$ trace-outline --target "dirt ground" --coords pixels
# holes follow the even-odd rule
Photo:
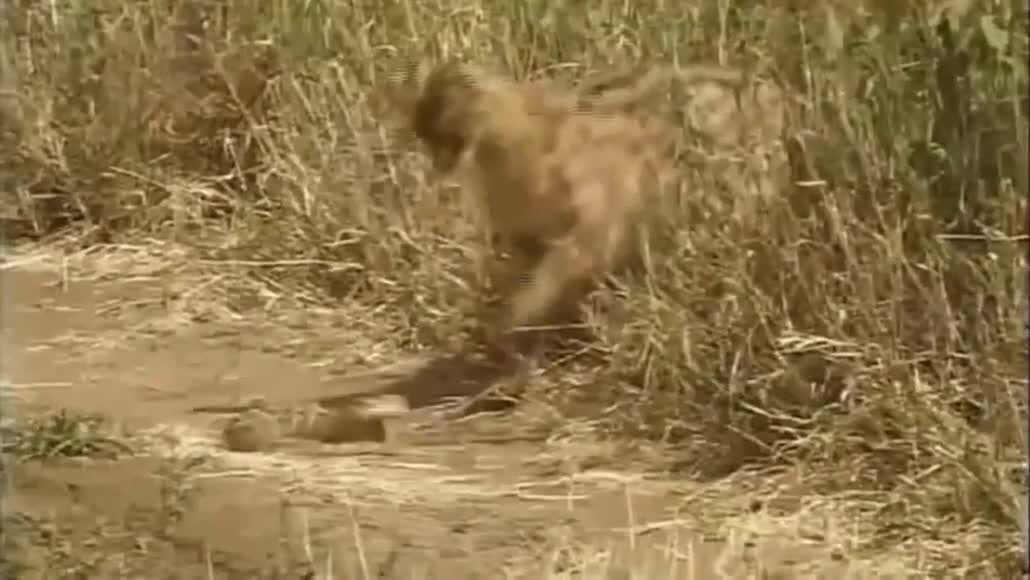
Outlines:
[[[391,426],[395,435],[388,444],[324,444],[293,440],[268,453],[232,453],[220,447],[217,416],[189,413],[191,407],[259,394],[279,403],[332,389],[334,377],[359,365],[383,363],[400,353],[381,352],[340,312],[299,313],[289,322],[256,316],[214,320],[171,316],[161,285],[153,279],[63,280],[57,267],[37,264],[20,267],[3,264],[3,370],[9,382],[4,415],[26,415],[47,407],[104,413],[129,434],[139,450],[131,458],[28,461],[9,469],[5,499],[7,565],[25,567],[18,576],[10,566],[4,577],[173,578],[803,578],[858,577],[829,534],[801,532],[798,515],[760,510],[744,488],[726,496],[717,515],[691,511],[690,499],[715,493],[712,488],[651,472],[646,447],[633,454],[611,452],[612,444],[585,436],[550,442],[518,428],[518,415],[476,417],[426,431],[407,419]],[[876,577],[892,577],[887,566]]]

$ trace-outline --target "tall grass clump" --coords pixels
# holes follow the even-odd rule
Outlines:
[[[598,421],[612,436],[663,439],[681,450],[681,464],[698,477],[716,477],[753,465],[804,467],[817,491],[830,494],[863,491],[894,499],[876,508],[885,530],[946,524],[955,531],[991,529],[977,555],[986,559],[1016,530],[1011,467],[1025,461],[1027,346],[1024,336],[1028,175],[1027,16],[1023,4],[1000,2],[664,2],[619,3],[322,1],[257,3],[228,0],[6,3],[0,25],[0,183],[8,238],[42,238],[74,227],[88,243],[159,237],[191,245],[207,259],[292,260],[290,266],[255,268],[252,275],[316,301],[374,305],[396,317],[383,322],[409,346],[439,344],[456,330],[468,305],[477,235],[462,199],[433,182],[421,157],[394,137],[376,111],[375,88],[397,59],[414,53],[502,63],[513,75],[578,74],[614,66],[703,61],[746,66],[788,89],[788,119],[779,158],[787,175],[774,195],[742,216],[743,200],[704,163],[684,155],[681,187],[661,200],[645,241],[645,269],[622,277],[624,292],[591,315],[608,357],[567,390],[597,403]]]

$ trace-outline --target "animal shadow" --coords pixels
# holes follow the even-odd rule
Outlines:
[[[456,352],[439,353],[410,375],[398,378],[383,389],[388,393],[401,395],[406,398],[411,409],[430,407],[454,398],[465,398],[471,402],[464,410],[463,415],[508,410],[516,404],[514,399],[492,391],[503,381],[518,375],[521,362],[516,352],[501,348],[491,348],[478,344],[472,344]]]
[[[539,363],[564,358],[572,344],[579,343],[586,338],[581,332],[552,329],[545,331],[520,332],[494,344],[481,340],[473,340],[456,352],[439,353],[412,373],[397,378],[385,385],[384,392],[405,397],[411,409],[430,407],[452,398],[466,398],[467,404],[461,415],[509,410],[517,404],[529,358]]]

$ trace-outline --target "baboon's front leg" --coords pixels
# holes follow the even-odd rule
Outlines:
[[[545,246],[537,241],[526,236],[516,236],[500,234],[494,234],[491,238],[489,255],[482,258],[482,265],[485,274],[486,284],[484,295],[488,306],[492,307],[497,301],[506,299],[541,259]]]
[[[487,325],[487,345],[507,357],[536,359],[542,344],[539,340],[543,337],[539,331],[523,332],[528,325],[549,322],[546,316],[559,304],[567,284],[566,278],[574,264],[574,256],[556,247],[530,266],[522,259],[509,270],[509,284],[504,295],[505,303],[498,317]]]
[[[525,277],[512,291],[507,314],[501,329],[503,333],[508,333],[529,325],[545,322],[575,283],[579,284],[593,271],[593,261],[590,254],[586,253],[569,241],[563,241],[552,246],[532,268],[527,271]]]
[[[625,224],[617,219],[582,222],[566,237],[551,244],[523,281],[511,295],[507,318],[503,327],[503,332],[511,332],[527,325],[550,321],[558,307],[565,309],[564,315],[568,315],[571,309],[578,306],[584,295],[588,292],[597,276],[602,275],[611,267],[623,245],[625,234]]]
[[[543,245],[527,237],[498,232],[491,235],[487,250],[480,257],[484,283],[480,287],[477,317],[478,326],[477,339],[489,347],[504,347],[503,339],[507,333],[502,330],[504,320],[507,315],[510,297],[526,278],[533,267],[539,262]]]

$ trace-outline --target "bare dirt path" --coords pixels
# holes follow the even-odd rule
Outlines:
[[[191,407],[248,395],[262,395],[271,401],[287,401],[324,391],[334,372],[345,372],[357,347],[364,361],[389,358],[352,327],[323,313],[283,324],[253,316],[209,321],[170,316],[161,285],[143,276],[138,281],[66,280],[51,266],[10,267],[3,272],[4,373],[9,381],[4,414],[32,414],[39,407],[98,412],[126,425],[150,453],[115,461],[50,461],[19,464],[11,473],[5,511],[23,518],[18,546],[37,569],[57,566],[98,578],[208,578],[301,577],[416,578],[597,577],[713,578],[726,577],[826,577],[841,570],[831,541],[746,542],[730,533],[712,541],[678,508],[686,497],[705,493],[701,485],[660,479],[646,471],[647,454],[617,462],[605,443],[586,438],[551,442],[519,432],[517,418],[469,420],[428,434],[402,421],[395,441],[388,444],[327,445],[294,440],[268,453],[231,453],[222,448],[211,416],[188,413]],[[748,499],[743,496],[726,510],[747,513]]]

